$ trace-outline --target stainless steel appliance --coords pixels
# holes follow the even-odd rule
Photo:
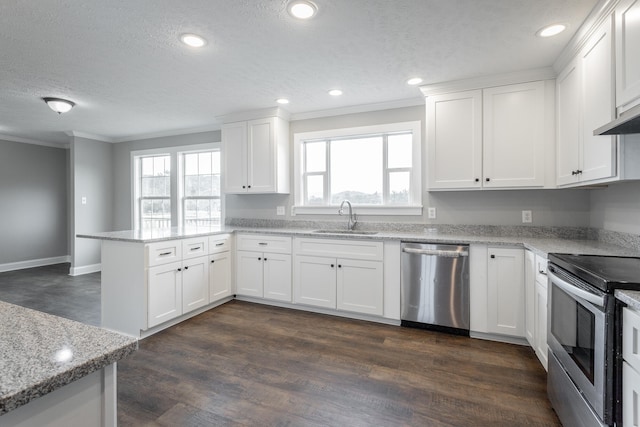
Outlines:
[[[616,322],[616,304],[613,292],[617,288],[640,289],[640,258],[587,255],[573,255],[551,254],[549,258],[548,276],[549,284],[549,322],[548,341],[549,349],[548,396],[564,427],[614,426],[618,417],[620,370],[616,352],[619,341]]]
[[[401,260],[401,322],[402,326],[419,327],[463,335],[469,335],[469,249],[467,245],[446,245],[403,242]]]

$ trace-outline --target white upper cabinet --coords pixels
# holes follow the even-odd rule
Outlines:
[[[521,84],[490,88],[483,91],[483,165],[484,187],[544,187],[544,125],[545,93],[544,82],[531,82]]]
[[[557,123],[557,185],[561,186],[586,183],[611,178],[616,175],[617,147],[615,136],[593,136],[593,130],[611,121],[614,117],[613,40],[612,18],[608,17],[594,33],[576,57],[560,74],[557,79]]]
[[[222,145],[224,188],[224,193],[289,193],[289,129],[288,122],[278,117],[272,117],[262,119],[226,124],[222,126]]]
[[[499,188],[540,188],[545,186],[545,158],[549,144],[553,144],[553,135],[549,130],[552,123],[547,123],[545,111],[553,108],[553,96],[548,96],[544,80],[525,83],[501,86],[463,92],[429,95],[426,99],[427,142],[429,168],[427,185],[430,190]]]
[[[426,100],[428,155],[429,161],[428,174],[429,178],[428,187],[432,189],[482,188],[482,90],[476,90],[463,92],[430,96]]]
[[[640,97],[640,55],[638,54],[640,47],[640,0],[621,0],[615,10],[616,40],[616,106],[623,107]]]

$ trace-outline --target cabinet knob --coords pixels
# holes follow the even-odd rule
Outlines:
[[[262,258],[260,257],[258,257],[258,260],[262,260]]]
[[[332,267],[330,268],[334,268],[334,264],[329,265]]]
[[[211,260],[212,265],[215,261],[216,260]]]
[[[186,270],[190,267],[187,266],[185,266],[184,269]]]
[[[243,185],[242,188],[245,189],[246,187],[247,186]]]
[[[573,176],[577,175],[577,171],[573,171],[571,172],[572,176]]]
[[[266,256],[264,259],[265,263],[267,260]]]
[[[493,254],[491,255],[490,256],[491,259],[495,259],[495,255]]]
[[[248,185],[248,188],[251,188],[251,185]]]
[[[581,174],[584,172],[582,170],[578,170],[577,169],[576,174]]]
[[[490,182],[490,178],[486,178],[485,180],[486,182]]]
[[[342,265],[338,264],[338,268],[342,268]]]
[[[479,178],[475,178],[475,182],[479,182],[481,180]]]
[[[178,268],[177,271],[180,271],[178,272],[182,271],[182,268]]]

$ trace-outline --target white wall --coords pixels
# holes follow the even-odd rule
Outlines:
[[[5,141],[0,141],[0,265],[53,258],[68,256],[67,199],[68,149]]]
[[[613,231],[640,235],[640,181],[633,181],[631,182],[626,182],[611,184],[606,188],[591,190],[590,209],[591,209],[590,226],[594,228],[598,228]]]
[[[533,210],[533,225],[544,226],[566,226],[585,227],[589,226],[589,190],[509,190],[502,191],[423,192],[423,201],[424,211],[422,216],[399,216],[393,217],[371,216],[361,217],[360,222],[402,222],[434,224],[521,225],[521,210]],[[423,177],[426,170],[426,153],[424,137],[425,106],[416,106],[395,109],[304,120],[295,120],[290,123],[290,140],[293,145],[293,134],[323,130],[411,121],[420,121],[422,125],[423,144],[422,159]],[[291,206],[294,202],[292,195],[227,195],[226,200],[226,218],[243,218],[305,220],[340,220],[337,214],[331,215],[298,215],[291,218]],[[437,207],[437,220],[427,220],[426,206]],[[276,206],[285,206],[286,216],[276,216]],[[290,169],[293,170],[293,157]]]
[[[72,202],[71,255],[71,274],[80,274],[98,270],[101,259],[100,240],[77,238],[76,234],[109,231],[113,229],[114,193],[113,178],[113,144],[73,136],[71,143],[71,192]],[[82,204],[82,197],[86,197],[86,204]]]

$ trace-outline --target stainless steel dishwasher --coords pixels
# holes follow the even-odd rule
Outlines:
[[[445,245],[403,242],[401,260],[401,326],[417,327],[468,336],[470,322],[469,305],[469,245]]]

